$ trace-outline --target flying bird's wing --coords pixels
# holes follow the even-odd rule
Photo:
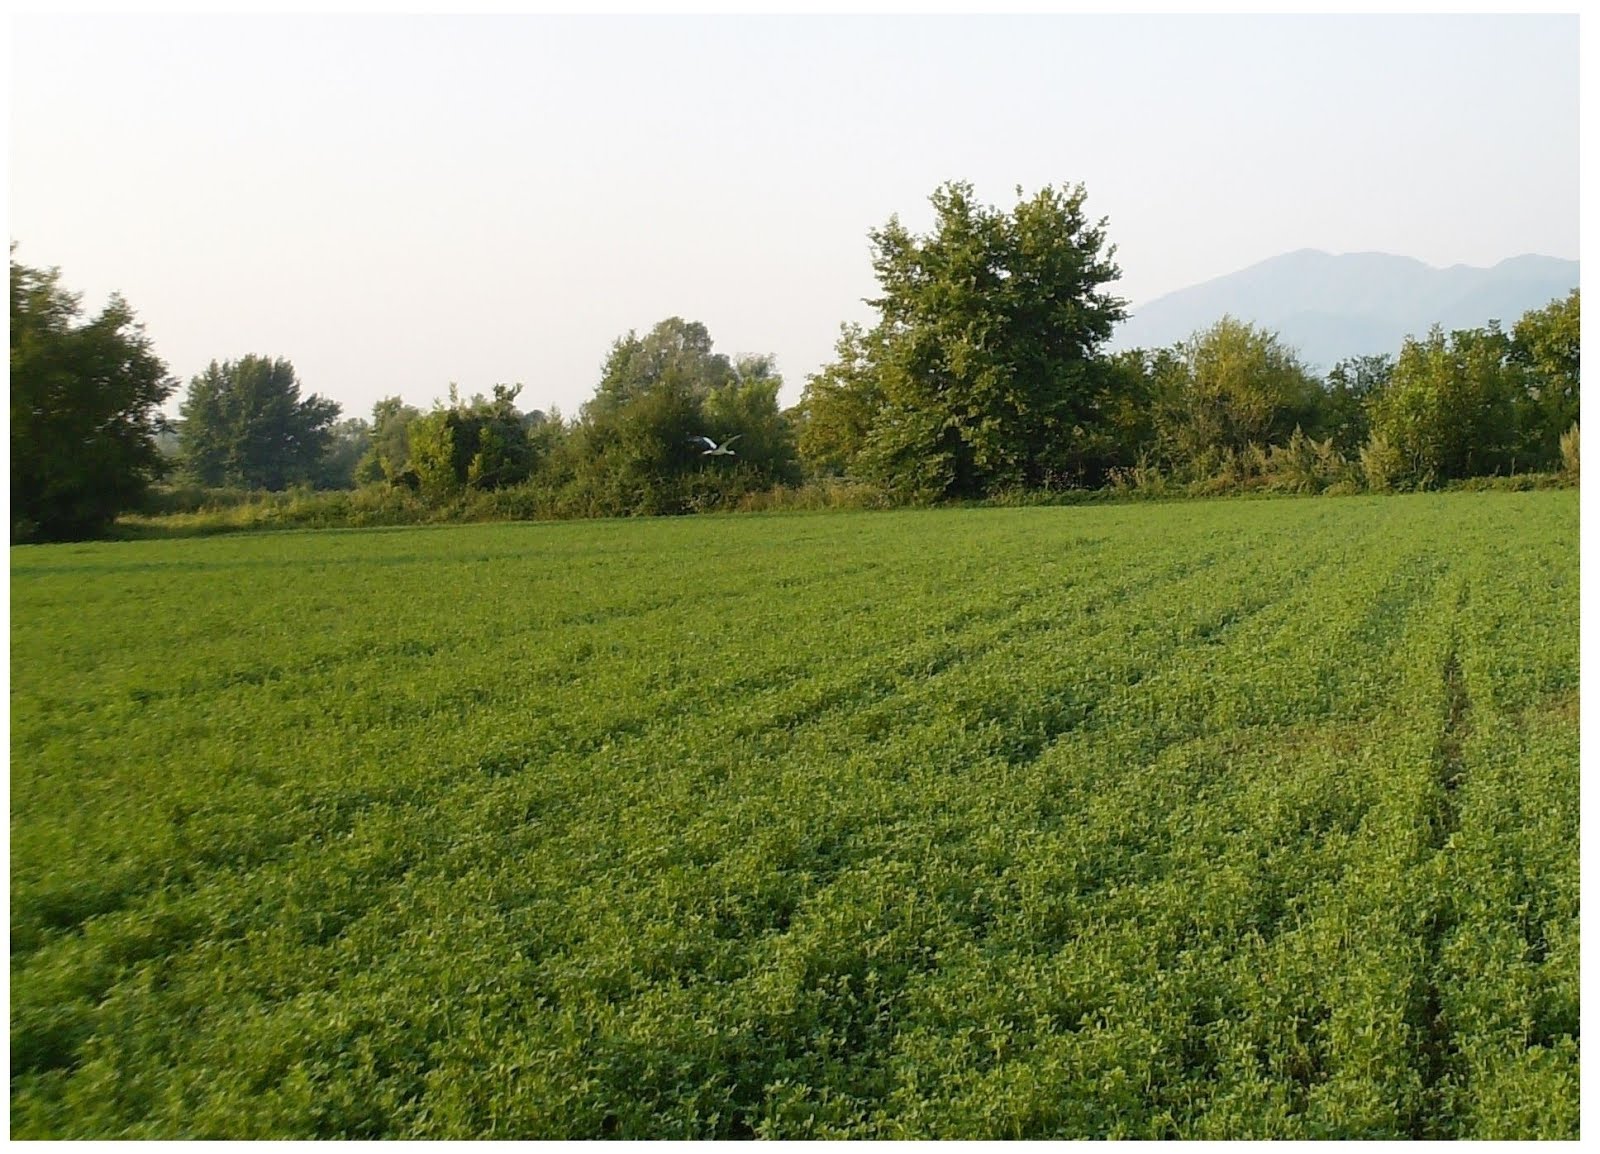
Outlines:
[[[705,436],[697,435],[692,435],[687,438],[687,442],[693,444],[703,445],[711,449],[716,449],[715,443]]]
[[[723,447],[730,446],[733,442],[738,440],[743,434],[736,434],[723,442]]]

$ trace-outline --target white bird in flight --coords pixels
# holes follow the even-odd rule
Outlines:
[[[688,438],[689,442],[706,446],[702,451],[702,455],[737,455],[729,446],[743,434],[736,434],[719,445],[709,438],[702,435],[693,435]]]

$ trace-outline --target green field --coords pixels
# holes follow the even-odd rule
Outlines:
[[[1579,1100],[1578,496],[1568,491],[472,526],[14,548],[11,559],[11,1121],[13,1137],[1577,1137]]]

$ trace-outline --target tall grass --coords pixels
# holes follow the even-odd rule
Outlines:
[[[315,491],[307,487],[277,494],[181,486],[154,490],[142,511],[119,518],[112,535],[127,538],[206,535],[242,531],[523,521],[559,521],[660,513],[729,513],[890,509],[898,504],[886,490],[872,482],[830,477],[768,488],[727,487],[695,478],[640,505],[617,493],[599,492],[570,477],[555,485],[539,481],[492,491],[468,490],[446,499],[428,500],[409,488],[377,484],[350,491]],[[1336,496],[1393,491],[1400,464],[1382,438],[1374,438],[1355,461],[1297,431],[1286,445],[1221,453],[1206,472],[1167,471],[1148,459],[1112,472],[1102,489],[1006,490],[966,504],[987,507],[1061,506],[1135,500],[1201,498],[1244,494]],[[1527,490],[1577,484],[1577,425],[1562,438],[1563,472],[1466,479],[1442,486],[1452,490]]]

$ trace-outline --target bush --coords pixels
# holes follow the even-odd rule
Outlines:
[[[1142,454],[1136,464],[1125,468],[1114,468],[1109,470],[1107,475],[1110,488],[1119,495],[1150,498],[1166,496],[1174,493],[1174,487],[1163,471]]]
[[[1445,491],[1460,492],[1513,491],[1522,492],[1568,487],[1571,482],[1564,473],[1519,473],[1501,476],[1488,476],[1474,477],[1448,483],[1442,487]]]
[[[1380,493],[1394,491],[1407,470],[1403,453],[1381,433],[1373,433],[1360,453],[1360,465],[1367,489],[1372,492]]]
[[[142,536],[151,534],[196,535],[277,528],[334,528],[418,524],[439,518],[413,491],[380,483],[355,490],[318,491],[306,486],[280,493],[189,487],[167,490],[146,503],[142,513],[122,517],[117,524],[118,536]]]
[[[196,484],[175,484],[152,487],[137,511],[148,516],[156,516],[218,511],[255,503],[265,496],[262,492],[239,488],[208,487]]]
[[[1263,473],[1265,487],[1274,491],[1301,493],[1320,493],[1336,485],[1343,485],[1355,482],[1354,470],[1344,456],[1335,448],[1332,438],[1319,442],[1307,436],[1297,427],[1286,446],[1273,446],[1267,453]]]
[[[892,506],[888,496],[879,486],[868,482],[835,477],[815,479],[797,486],[780,485],[767,490],[749,492],[739,497],[733,508],[740,512],[759,512],[789,510],[805,510],[884,509]]]
[[[1576,421],[1568,431],[1561,436],[1559,443],[1562,471],[1575,484],[1579,479],[1579,425]]]

